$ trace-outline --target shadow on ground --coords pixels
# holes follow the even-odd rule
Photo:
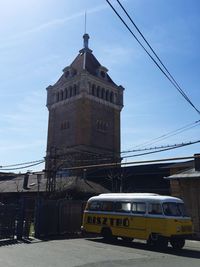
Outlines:
[[[147,246],[147,244],[145,243],[135,241],[131,242],[126,242],[122,240],[120,240],[106,241],[102,238],[87,238],[88,241],[94,242],[105,243],[117,246],[132,248],[136,249],[140,249],[148,251],[153,251],[159,253],[164,253],[172,255],[174,255],[182,257],[193,258],[200,259],[200,250],[197,249],[199,248],[194,249],[190,249],[186,247],[180,250],[176,250],[171,247],[170,246],[164,249],[161,249]]]
[[[30,244],[38,242],[41,242],[41,240],[36,240],[32,238],[27,238],[25,239],[20,240],[14,239],[6,239],[0,240],[0,247],[6,246],[10,246],[24,244]]]

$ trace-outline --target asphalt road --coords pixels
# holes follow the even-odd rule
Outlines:
[[[195,267],[200,266],[200,241],[187,241],[185,247],[179,252],[175,252],[170,246],[167,250],[163,251],[150,250],[143,242],[133,242],[129,244],[126,244],[119,240],[119,241],[111,244],[105,243],[100,237],[95,239],[68,239],[64,240],[42,241],[36,240],[30,243],[23,243],[23,242],[14,244],[5,242],[0,243],[0,267],[6,266],[7,267],[72,267],[76,266],[87,267],[97,267],[101,266],[108,267],[128,266],[147,267],[171,267],[169,266],[178,267],[188,267],[190,266]]]

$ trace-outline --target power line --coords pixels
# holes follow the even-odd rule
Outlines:
[[[120,5],[133,24],[139,32],[147,44],[162,66],[162,67],[159,64],[154,58],[147,50],[144,46],[139,40],[127,24],[122,18],[113,6],[108,0],[105,1],[107,2],[118,17],[129,31],[139,44],[148,55],[151,59],[156,65],[159,69],[171,83],[179,92],[184,98],[197,112],[200,116],[200,112],[192,102],[186,94],[181,88],[173,77],[164,65],[160,59],[156,54],[137,27],[126,11],[122,6],[122,4],[117,0]],[[162,69],[163,66],[164,70]]]
[[[200,120],[196,121],[192,123],[191,123],[179,128],[176,130],[171,131],[158,137],[151,139],[150,140],[143,143],[135,146],[135,148],[139,147],[143,147],[145,145],[151,145],[166,139],[170,137],[174,136],[183,132],[187,130],[189,130],[195,127],[200,125]],[[128,151],[123,151],[120,153],[126,153],[130,151],[132,152],[134,150],[126,150]]]
[[[153,160],[140,161],[128,162],[120,162],[110,163],[102,164],[86,165],[77,167],[73,167],[65,168],[67,170],[86,169],[101,167],[114,167],[126,165],[142,164],[158,162],[162,162],[178,160],[194,159],[196,157],[192,156],[188,156],[190,157],[185,157],[169,158]],[[199,159],[199,156],[198,157]]]
[[[198,141],[191,142],[180,144],[175,145],[171,147],[162,148],[159,150],[147,152],[143,153],[137,154],[126,156],[123,157],[123,159],[125,158],[129,158],[133,157],[142,156],[146,155],[153,154],[166,151],[178,148],[187,146],[192,145],[198,143],[200,143],[200,140],[196,140]]]
[[[156,151],[152,151],[143,153],[126,156],[123,157],[123,159],[128,158],[139,156],[147,155],[149,154],[153,154],[161,152],[178,148],[190,145],[195,144],[200,142],[200,140],[196,140],[198,141],[184,143],[180,144],[171,145],[159,147],[151,148],[146,148],[142,150],[151,150],[156,149]],[[39,165],[45,162],[45,161],[43,160],[39,161],[31,161],[37,163],[27,165],[25,166],[13,168],[5,168],[5,165],[3,169],[2,167],[1,170],[6,171],[16,170],[23,169]],[[20,163],[18,164],[7,165],[7,167],[10,166],[19,166],[25,163]],[[97,166],[100,165],[108,165],[110,166],[114,164],[119,164],[117,163],[109,163],[107,164],[98,164]],[[85,166],[79,166],[81,167],[77,167],[65,168],[66,169],[82,168]],[[130,152],[134,152],[134,150],[132,151],[127,151]],[[64,161],[66,160],[62,160],[60,161]],[[90,166],[94,166],[92,165],[88,165]],[[118,163],[121,164],[123,163]],[[30,161],[29,163],[31,163]]]
[[[122,160],[128,158],[153,154],[170,150],[187,146],[192,145],[198,143],[200,143],[200,140],[197,140],[197,141],[181,143],[179,144],[168,145],[164,146],[160,146],[152,148],[146,148],[142,149],[134,150],[127,151],[127,153],[135,152],[140,151],[145,151],[150,150],[150,152],[146,152],[132,155],[122,156]],[[80,160],[76,159],[76,163],[81,162],[81,163],[86,162],[90,163],[92,162],[103,161],[107,161],[112,159],[105,156],[108,156],[104,154],[101,155],[103,156],[96,159],[94,159]],[[58,161],[61,162],[63,163],[69,161],[69,159],[62,159],[62,158]],[[62,154],[64,155],[67,155],[67,153]],[[63,155],[61,154],[60,154],[61,157]],[[64,168],[67,169],[69,168]],[[155,151],[152,151],[153,150]]]
[[[162,66],[166,71],[169,75],[170,77],[174,82],[183,94],[186,99],[195,109],[198,113],[200,113],[193,104],[188,97],[181,88],[179,84],[176,81],[172,75],[161,60],[152,47],[142,33],[132,19],[128,13],[120,2],[119,0],[116,0],[125,13],[132,23],[141,36],[152,52],[158,60]]]
[[[17,166],[30,164],[39,162],[44,161],[42,158],[41,160],[37,160],[28,162],[19,163],[15,164],[7,165],[0,166],[0,171],[1,169],[2,168],[13,167]]]
[[[24,169],[38,165],[39,165],[45,162],[44,160],[39,162],[38,162],[34,164],[24,166],[20,167],[12,168],[1,168],[0,170],[7,171],[11,171],[15,170]]]

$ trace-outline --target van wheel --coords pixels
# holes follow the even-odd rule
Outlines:
[[[155,247],[156,245],[156,240],[153,240],[151,236],[150,235],[147,241],[147,245],[150,247]]]
[[[113,236],[110,228],[103,228],[101,232],[101,234],[106,241],[110,241],[114,239],[114,237]]]
[[[159,236],[157,242],[156,246],[158,247],[156,248],[165,249],[168,247],[168,238],[161,236]]]
[[[173,248],[178,250],[183,248],[185,244],[185,239],[181,238],[172,238],[170,241],[170,243]]]
[[[127,237],[122,237],[122,240],[125,242],[132,242],[133,240],[133,238]]]
[[[162,236],[156,235],[150,235],[147,241],[147,245],[151,247],[153,247],[159,249],[163,249],[167,248],[168,244],[168,239]]]

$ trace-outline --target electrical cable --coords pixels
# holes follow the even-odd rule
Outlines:
[[[152,52],[158,60],[162,66],[166,71],[169,75],[170,77],[178,87],[180,90],[184,95],[190,103],[195,108],[198,113],[199,113],[199,109],[198,111],[196,108],[185,93],[180,86],[176,81],[172,75],[166,67],[162,61],[156,53],[152,47],[146,39],[142,33],[132,19],[128,13],[120,2],[119,0],[116,0],[120,6],[132,23],[141,36]]]
[[[119,18],[132,35],[143,49],[148,55],[151,59],[165,76],[171,83],[179,92],[185,99],[196,111],[200,116],[200,112],[191,101],[185,93],[180,87],[168,71],[167,72],[167,73],[164,71],[158,63],[139,40],[127,24],[122,18],[113,6],[109,1],[110,0],[106,0],[107,4],[108,3],[115,13]],[[165,67],[164,68],[165,70]]]
[[[42,161],[34,164],[23,166],[23,167],[9,168],[1,168],[0,170],[7,171],[16,170],[23,169],[31,167],[38,165],[39,165],[45,162],[44,160]]]
[[[143,147],[145,145],[151,145],[166,139],[170,137],[174,136],[183,132],[187,130],[189,130],[195,127],[200,125],[200,120],[197,121],[193,123],[188,124],[182,127],[167,133],[168,134],[164,134],[158,137],[152,139],[141,144],[135,146],[135,148],[139,147]],[[120,152],[123,153],[133,152],[133,150],[127,150],[125,151]]]
[[[174,149],[186,146],[192,145],[198,143],[200,143],[200,140],[197,141],[191,142],[190,142],[182,144],[179,144],[175,146],[171,147],[158,150],[144,153],[136,154],[122,157],[124,158],[122,159],[126,158],[129,158],[138,156],[142,156],[146,155],[153,154],[165,151]]]
[[[17,166],[30,164],[39,162],[43,161],[42,158],[41,160],[37,160],[28,162],[19,163],[15,164],[7,165],[0,166],[0,171],[1,169],[2,168],[13,167]]]

